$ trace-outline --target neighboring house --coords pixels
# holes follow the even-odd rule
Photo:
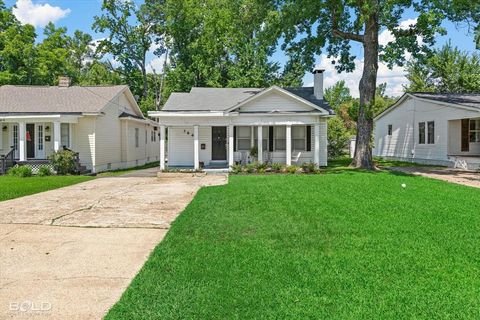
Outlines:
[[[124,85],[114,86],[68,86],[69,79],[62,79],[59,86],[20,86],[6,85],[0,87],[0,155],[5,155],[12,150],[17,163],[36,165],[44,163],[50,154],[65,147],[79,153],[80,163],[88,169],[95,172],[141,165],[158,159],[158,124],[144,117],[128,87]]]
[[[427,93],[406,93],[393,105],[375,118],[375,134],[374,155],[378,156],[422,163],[445,165],[471,169],[478,169],[480,165],[480,94],[449,94]]]
[[[333,115],[333,111],[323,99],[323,70],[315,70],[314,87],[282,88],[275,86],[264,88],[193,88],[187,93],[172,93],[162,111],[149,112],[149,117],[158,118],[160,125],[160,164],[162,169],[166,167],[165,136],[168,137],[168,167],[217,168],[227,168],[236,163],[244,163],[255,160],[250,155],[250,150],[256,146],[258,150],[258,162],[277,162],[289,164],[301,164],[305,162],[313,162],[321,166],[327,166],[327,118]],[[164,135],[167,128],[168,134]]]

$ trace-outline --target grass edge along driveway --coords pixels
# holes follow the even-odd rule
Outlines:
[[[480,216],[479,190],[435,180],[387,172],[368,173],[351,170],[339,170],[319,175],[231,176],[229,185],[203,188],[175,222],[166,237],[156,248],[120,300],[106,315],[106,319],[180,319],[319,318],[330,319],[391,318],[480,318],[479,240]]]

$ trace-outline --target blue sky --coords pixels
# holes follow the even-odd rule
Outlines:
[[[37,29],[39,36],[43,32],[42,28],[48,21],[52,21],[58,26],[64,26],[68,28],[69,33],[73,33],[77,29],[92,34],[94,39],[101,38],[105,35],[94,33],[91,28],[94,16],[101,14],[101,0],[5,0],[7,7],[17,5],[16,15],[20,21],[33,24]],[[337,74],[326,55],[317,56],[317,66],[325,68],[325,87],[332,85],[339,80],[345,80],[354,96],[358,96],[358,82],[361,76],[362,50],[360,45],[355,45],[352,51],[357,57],[357,69],[351,74]],[[438,37],[436,47],[441,46],[450,41],[461,49],[470,52],[475,52],[473,36],[469,34],[465,26],[458,27],[451,23],[445,21],[444,26],[449,33],[445,36]],[[392,70],[381,64],[378,77],[380,82],[387,82],[387,93],[393,95],[401,95],[402,87],[406,82],[402,68],[396,67]],[[409,11],[404,14],[403,20],[405,25],[413,23],[415,18],[414,12]],[[287,60],[281,51],[277,51],[272,58],[282,64]],[[391,35],[385,31],[380,36],[380,42],[387,42]],[[305,74],[304,85],[311,85],[313,78],[310,74]],[[152,61],[152,65],[156,68],[162,63],[158,58]],[[136,4],[141,4],[143,0],[135,0]]]

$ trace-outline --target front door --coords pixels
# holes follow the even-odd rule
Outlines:
[[[26,136],[27,154],[27,158],[31,159],[36,157],[35,156],[35,124],[26,124]]]
[[[226,127],[222,126],[224,127],[212,127],[212,160],[226,160],[227,158],[226,143],[226,135],[227,131]]]
[[[461,122],[461,151],[464,152],[468,152],[469,150],[469,124],[470,120],[468,119],[462,119]]]

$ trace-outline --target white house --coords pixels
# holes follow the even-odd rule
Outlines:
[[[144,117],[128,87],[124,85],[114,86],[69,86],[69,79],[62,79],[59,86],[20,86],[6,85],[0,87],[0,155],[12,154],[15,162],[22,164],[28,163],[32,165],[46,162],[50,154],[64,147],[79,153],[80,163],[89,170],[97,172],[140,165],[158,160],[158,124]]]
[[[393,105],[375,118],[375,132],[374,155],[378,156],[422,163],[445,165],[471,169],[478,169],[480,165],[480,94],[449,94],[427,93],[406,93]]]
[[[163,170],[166,166],[165,137],[168,137],[168,167],[217,168],[227,168],[236,163],[249,161],[252,147],[258,147],[258,162],[278,162],[287,164],[313,162],[321,166],[327,166],[327,118],[334,114],[323,98],[323,70],[314,70],[314,87],[282,88],[275,86],[264,88],[193,88],[187,93],[173,93],[161,111],[148,112],[150,117],[157,118],[160,124],[160,165]]]

